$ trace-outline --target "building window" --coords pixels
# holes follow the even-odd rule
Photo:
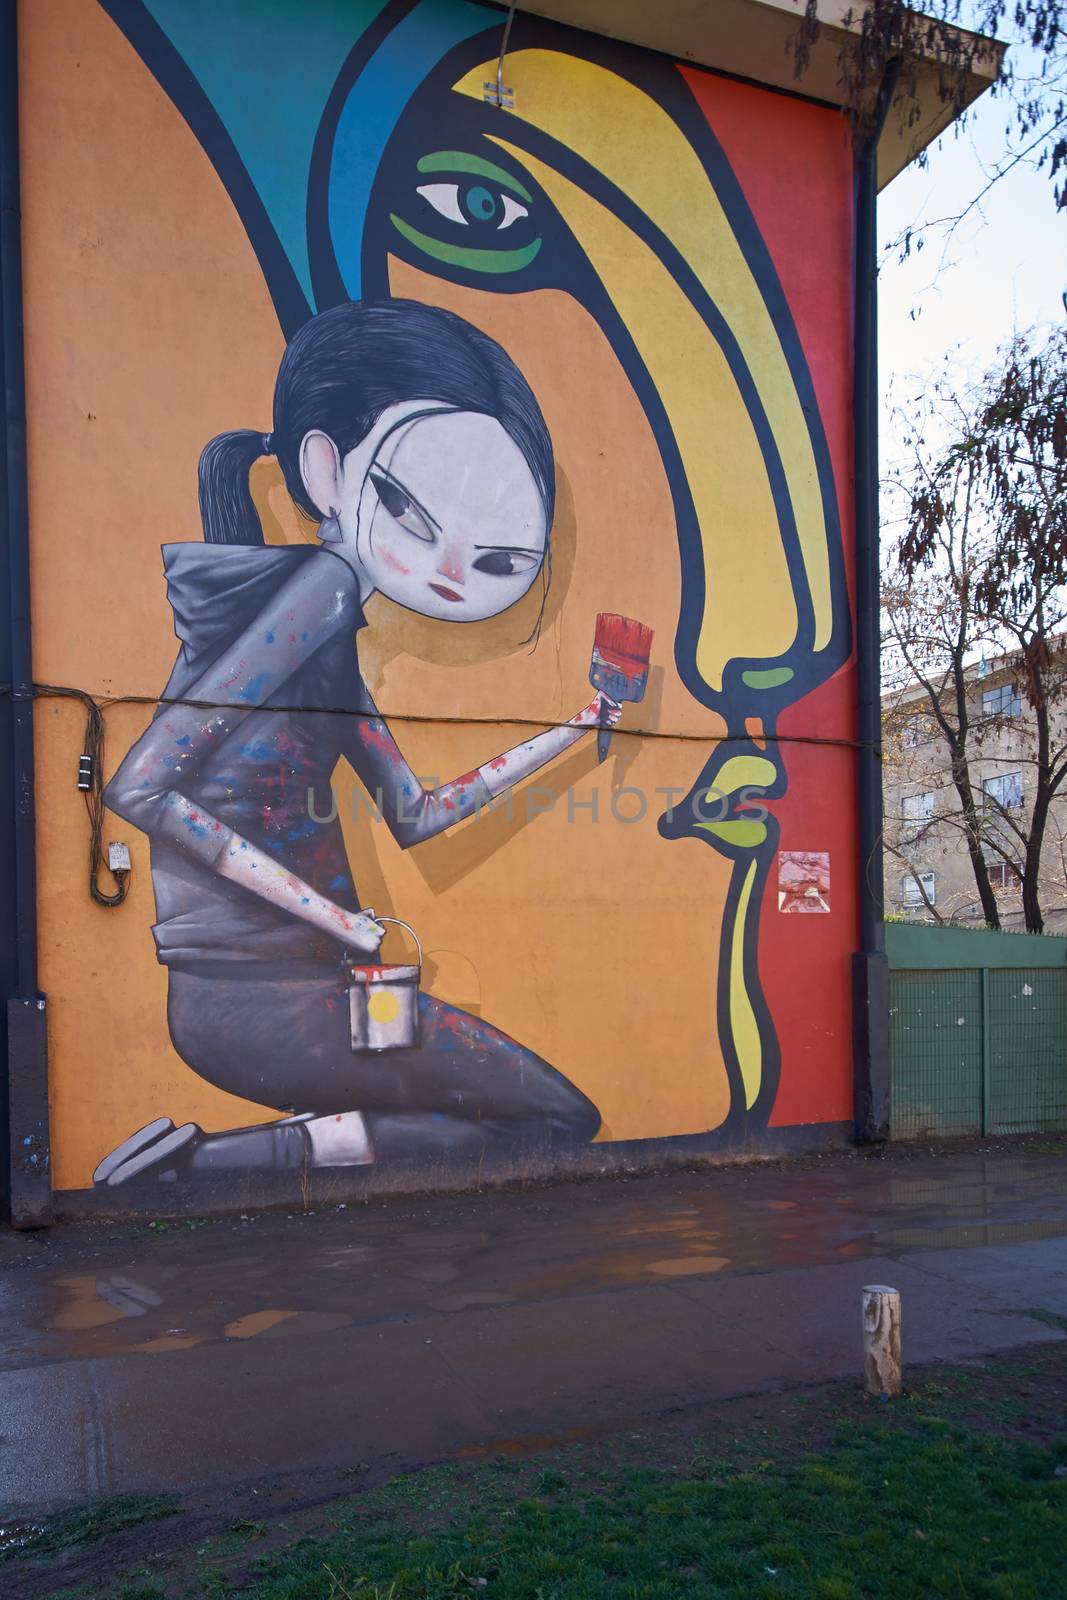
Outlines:
[[[987,868],[990,885],[995,888],[1006,889],[1013,887],[1016,881],[1015,877],[1005,860],[987,861]]]
[[[918,747],[924,741],[926,734],[923,717],[919,716],[913,716],[904,724],[902,742],[904,748],[911,749]]]
[[[909,874],[901,879],[902,900],[905,907],[916,907],[936,904],[936,875],[932,870],[915,874]]]
[[[1007,717],[1016,718],[1021,715],[1021,700],[1016,686],[1011,681],[982,691],[982,713],[984,717]]]
[[[1021,772],[1017,771],[992,777],[983,780],[983,790],[987,800],[986,810],[996,813],[1000,809],[1017,809],[1023,805],[1023,788]]]
[[[934,814],[934,805],[935,797],[932,791],[902,797],[902,817],[905,822],[924,822],[930,820]]]

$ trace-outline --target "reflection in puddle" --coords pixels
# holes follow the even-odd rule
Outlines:
[[[276,1334],[283,1339],[332,1332],[352,1325],[354,1319],[349,1314],[341,1312],[295,1311],[278,1309],[249,1314],[226,1325],[223,1331],[226,1337],[245,1339]]]
[[[471,1227],[470,1231],[452,1230],[436,1227],[431,1225],[420,1231],[402,1231],[396,1237],[397,1244],[402,1248],[421,1252],[458,1249],[470,1250],[480,1248],[493,1243],[490,1234],[485,1230]]]
[[[327,1267],[342,1266],[371,1257],[380,1253],[375,1247],[363,1244],[332,1247],[318,1250],[318,1255],[322,1260],[322,1265]]]
[[[138,1353],[169,1353],[192,1348],[204,1342],[203,1336],[185,1334],[181,1335],[167,1334],[144,1342],[123,1348]]]
[[[461,1311],[466,1309],[515,1303],[517,1297],[513,1294],[482,1291],[449,1295],[430,1301],[431,1309],[449,1312]]]
[[[714,1273],[730,1265],[730,1258],[719,1256],[689,1256],[691,1257],[671,1258],[650,1263],[646,1266],[648,1271],[665,1276],[678,1276]]]
[[[56,1287],[66,1290],[71,1297],[54,1318],[52,1326],[67,1331],[84,1331],[126,1318],[143,1316],[149,1309],[162,1305],[162,1297],[146,1286],[119,1273],[105,1279],[82,1275],[54,1280]]]
[[[223,1332],[226,1337],[231,1338],[244,1339],[256,1337],[283,1322],[297,1315],[293,1310],[272,1309],[251,1313],[225,1325]]]
[[[949,1248],[970,1248],[1001,1244],[1009,1244],[1060,1236],[1067,1234],[1067,1219],[1043,1221],[992,1223],[941,1228],[915,1228],[887,1230],[879,1234],[878,1242],[880,1246]]]

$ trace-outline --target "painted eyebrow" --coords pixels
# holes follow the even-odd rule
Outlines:
[[[506,551],[516,553],[524,553],[533,556],[543,555],[543,550],[539,550],[529,547],[518,547],[505,544],[492,544],[488,545],[474,545],[473,549],[488,551]]]
[[[375,461],[368,470],[368,474],[376,472],[400,491],[430,524],[439,531],[443,531],[440,523],[407,487],[401,481],[379,462]]]
[[[506,171],[481,157],[463,152],[449,151],[438,151],[424,156],[417,162],[417,170],[422,173],[447,172],[462,172],[491,179],[514,192],[529,203],[533,203],[533,196],[521,183]]]

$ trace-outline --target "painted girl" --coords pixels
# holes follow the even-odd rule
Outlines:
[[[361,679],[355,645],[365,602],[376,591],[420,615],[468,624],[496,616],[521,600],[544,569],[554,507],[554,461],[547,427],[527,382],[498,344],[448,311],[413,302],[340,305],[305,324],[286,350],[275,388],[273,434],[236,431],[213,439],[200,458],[200,501],[205,543],[164,546],[165,568],[181,651],[156,716],[107,787],[106,804],[150,837],[158,956],[169,972],[168,1022],[175,1047],[190,1067],[212,1085],[286,1113],[281,1120],[213,1135],[161,1118],[134,1134],[100,1163],[94,1181],[112,1186],[136,1178],[340,1168],[376,1162],[458,1160],[590,1141],[600,1125],[596,1108],[553,1067],[488,1024],[425,994],[420,997],[420,1044],[407,1050],[353,1054],[344,959],[375,960],[385,930],[358,902],[338,821],[317,822],[338,758],[347,758],[404,849],[463,820],[620,713],[600,694],[575,716],[439,788],[425,790],[406,762]],[[319,522],[319,547],[267,547],[249,490],[249,470],[264,453],[276,455],[295,503]]]

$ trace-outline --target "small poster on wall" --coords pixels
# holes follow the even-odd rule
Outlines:
[[[778,853],[778,908],[780,912],[799,913],[828,913],[830,909],[830,858],[828,852],[782,851]]]

